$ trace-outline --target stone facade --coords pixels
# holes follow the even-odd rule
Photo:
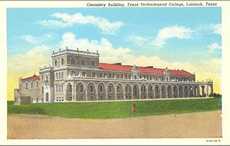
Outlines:
[[[139,66],[123,65],[120,63],[111,64],[99,62],[99,53],[86,51],[73,50],[67,49],[57,51],[52,53],[52,62],[50,66],[41,67],[39,71],[39,77],[38,75],[35,81],[34,78],[21,79],[19,84],[19,89],[15,90],[15,99],[17,99],[21,96],[31,96],[33,102],[41,102],[45,103],[58,102],[89,101],[121,100],[147,99],[168,98],[197,97],[203,97],[213,95],[213,82],[195,82],[195,75],[183,70],[155,68],[152,66],[143,67]],[[24,88],[26,83],[35,82],[39,84],[33,89]],[[21,100],[14,100],[17,102]]]

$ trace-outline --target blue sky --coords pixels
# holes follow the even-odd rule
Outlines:
[[[220,93],[221,91],[221,52],[222,48],[221,39],[221,8],[102,8],[70,8],[66,9],[46,8],[48,9],[9,8],[7,11],[7,36],[8,58],[8,97],[13,99],[13,90],[18,85],[17,81],[19,77],[30,76],[31,74],[38,73],[39,67],[50,63],[50,54],[52,50],[67,47],[74,49],[79,48],[82,50],[88,49],[92,51],[100,50],[100,62],[111,62],[109,63],[122,62],[123,64],[161,67],[165,67],[177,69],[183,69],[196,74],[196,79],[200,81],[210,79],[214,81],[214,91]]]
[[[136,8],[130,9],[124,8],[120,9],[112,8],[114,9],[74,8],[72,9],[8,9],[7,17],[8,21],[8,50],[10,54],[18,53],[29,50],[33,45],[23,40],[21,36],[29,35],[39,37],[41,37],[46,34],[52,35],[54,37],[42,43],[55,47],[59,46],[55,46],[65,32],[73,32],[79,38],[86,38],[90,40],[99,40],[102,38],[106,38],[112,43],[114,47],[126,47],[132,49],[133,53],[146,55],[153,54],[163,58],[167,58],[169,60],[176,60],[180,61],[186,59],[190,60],[195,57],[199,58],[220,57],[220,53],[216,52],[212,54],[207,53],[209,45],[215,42],[221,45],[221,36],[212,32],[212,26],[221,23],[221,8]],[[45,27],[39,24],[39,21],[53,19],[51,15],[55,13],[66,13],[70,14],[81,13],[82,15],[89,16],[102,17],[112,22],[120,21],[125,24],[114,34],[107,34],[103,33],[96,26],[89,24],[77,24],[70,27],[58,28],[60,27]],[[160,49],[153,45],[139,46],[132,42],[129,38],[132,36],[138,36],[149,39],[148,43],[155,38],[160,30],[165,27],[175,26],[175,25],[189,28],[193,31],[198,31],[193,33],[191,38],[187,39],[180,39],[174,38],[168,39],[166,44],[162,47]]]

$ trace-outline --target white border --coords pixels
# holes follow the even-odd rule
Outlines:
[[[25,1],[5,1],[0,3],[0,17],[1,21],[0,28],[1,32],[0,43],[0,68],[1,72],[0,79],[0,144],[18,144],[16,145],[47,144],[64,145],[82,144],[80,145],[89,144],[105,145],[112,144],[130,144],[134,145],[151,144],[156,144],[160,145],[165,144],[175,144],[179,145],[192,144],[206,144],[211,145],[230,144],[230,125],[230,90],[228,90],[230,81],[230,68],[228,64],[230,61],[230,24],[230,2],[226,1],[222,2],[218,2],[218,5],[222,7],[222,29],[223,35],[222,39],[223,51],[222,89],[223,97],[223,130],[223,138],[207,138],[194,138],[190,139],[186,138],[181,138],[147,139],[69,139],[63,140],[59,139],[53,140],[7,140],[7,101],[6,97],[7,91],[7,63],[6,30],[6,8],[62,8],[85,7],[87,2],[88,1],[31,1],[33,2]],[[207,140],[221,140],[218,142],[207,142]],[[126,1],[118,1],[121,3],[126,3]],[[97,2],[102,4],[102,1]],[[94,1],[90,1],[91,3]]]

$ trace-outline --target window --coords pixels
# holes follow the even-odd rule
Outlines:
[[[49,99],[49,95],[50,94],[46,93],[46,100],[48,103]]]
[[[61,74],[62,73],[58,72],[58,78],[61,79]]]
[[[46,81],[48,81],[48,75],[46,75]]]
[[[38,88],[38,82],[37,80],[36,85]]]
[[[56,80],[58,80],[58,73],[56,71],[55,76]]]
[[[55,60],[55,66],[57,66],[57,60]]]
[[[73,71],[71,71],[71,76],[75,76],[75,72]]]
[[[75,64],[75,61],[72,57],[71,60],[71,64]]]
[[[117,92],[120,92],[120,86],[117,86]]]
[[[95,63],[96,62],[92,61],[92,66],[95,66]]]
[[[82,65],[85,65],[85,63],[83,59],[81,62]]]
[[[90,86],[90,92],[93,92],[93,86]]]
[[[83,92],[83,85],[80,85],[80,92]]]
[[[84,72],[83,71],[82,76],[86,76],[86,73]]]
[[[64,59],[62,57],[61,62],[61,64],[64,65]]]
[[[95,77],[96,75],[94,71],[92,74],[92,77]]]
[[[25,88],[28,89],[28,83],[26,81],[25,86]]]
[[[112,90],[112,88],[113,87],[109,86],[109,92],[113,91]]]
[[[61,73],[61,79],[65,78],[64,77],[64,73],[62,71]]]
[[[33,88],[33,82],[31,82],[31,88]]]
[[[55,85],[55,91],[58,92],[58,85]]]

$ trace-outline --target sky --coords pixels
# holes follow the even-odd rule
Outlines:
[[[48,8],[44,9],[38,8],[9,8],[7,11],[7,37],[8,59],[8,99],[13,99],[13,89],[18,86],[18,78],[38,74],[39,67],[50,63],[50,55],[52,51],[67,47],[73,49],[79,48],[81,50],[99,51],[100,55],[100,62],[107,62],[111,63],[120,62],[124,64],[160,67],[166,68],[183,69],[195,74],[198,81],[210,79],[214,81],[214,91],[221,94],[221,52],[222,48],[221,39],[221,8],[205,8],[67,8]]]

